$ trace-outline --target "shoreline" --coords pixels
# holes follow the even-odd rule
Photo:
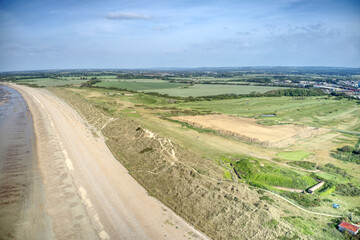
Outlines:
[[[0,145],[1,159],[0,166],[1,180],[0,185],[1,219],[0,238],[4,237],[14,239],[49,239],[52,235],[52,229],[50,220],[44,208],[44,187],[42,183],[38,166],[36,150],[36,140],[32,116],[27,103],[20,93],[11,87],[4,85],[0,85],[4,100],[0,105],[2,109],[1,113],[0,130],[6,137],[0,139]]]
[[[186,239],[196,236],[201,239],[209,239],[202,233],[197,231],[158,200],[149,196],[144,188],[132,178],[126,169],[115,159],[102,138],[95,138],[92,134],[85,121],[76,111],[63,101],[44,89],[34,89],[21,86],[9,85],[22,95],[29,106],[33,118],[39,161],[39,166],[45,187],[47,208],[49,215],[53,222],[55,237],[59,239]],[[176,223],[176,227],[165,223],[170,220]],[[48,159],[54,159],[51,163]]]

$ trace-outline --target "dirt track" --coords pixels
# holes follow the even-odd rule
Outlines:
[[[145,190],[129,175],[127,171],[113,156],[106,145],[104,139],[94,137],[79,114],[68,105],[44,89],[37,89],[20,86],[11,86],[19,91],[27,102],[33,117],[37,148],[38,162],[45,190],[45,203],[47,212],[51,220],[55,239],[62,239],[193,239],[195,235],[199,239],[208,239],[205,235],[197,231],[157,200],[149,196]]]

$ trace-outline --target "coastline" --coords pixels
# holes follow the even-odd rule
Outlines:
[[[52,231],[51,222],[44,208],[44,187],[41,180],[40,173],[37,162],[35,135],[33,125],[32,115],[26,102],[19,92],[5,85],[0,85],[0,89],[2,96],[0,104],[1,111],[0,120],[0,131],[3,135],[0,139],[0,190],[0,213],[1,217],[0,222],[0,238],[13,239],[48,239],[52,238]]]
[[[35,89],[22,86],[9,85],[20,92],[28,104],[33,117],[39,166],[45,187],[46,203],[47,212],[52,220],[54,231],[54,237],[58,239],[185,239],[196,237],[198,239],[208,239],[205,235],[197,231],[156,199],[148,195],[144,188],[131,177],[126,169],[115,159],[102,138],[95,138],[87,127],[86,123],[76,111],[63,101],[44,89]],[[176,227],[166,223],[167,221],[176,222]]]

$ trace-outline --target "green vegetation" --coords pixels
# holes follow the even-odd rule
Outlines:
[[[285,220],[290,222],[294,224],[295,228],[299,230],[301,232],[307,235],[314,235],[314,232],[317,231],[316,226],[311,222],[309,223],[304,220],[304,218],[297,216],[293,216],[289,217],[284,217]]]
[[[175,88],[159,89],[161,88],[148,90],[144,92],[155,92],[161,94],[166,94],[170,96],[187,97],[191,97],[189,96],[196,97],[209,96],[213,96],[225,94],[249,94],[252,92],[264,93],[273,90],[279,89],[279,87],[255,86],[248,86],[226,85],[221,85],[199,84],[195,84],[197,85],[190,86],[186,88]]]
[[[142,154],[144,153],[153,151],[154,150],[150,147],[147,147],[140,151],[141,155]]]
[[[300,161],[309,156],[310,154],[308,152],[299,150],[301,151],[291,151],[281,152],[277,154],[277,157],[288,160]],[[306,163],[302,162],[298,162],[296,163],[292,163],[296,165],[302,164],[300,165],[306,165]],[[308,167],[310,167],[309,165]]]
[[[271,198],[267,196],[262,196],[258,199],[262,200],[266,200],[272,203],[276,202]]]
[[[275,186],[292,188],[305,189],[312,185],[316,184],[315,180],[308,176],[282,167],[270,164],[265,162],[261,162],[257,159],[253,158],[244,158],[237,160],[227,160],[232,162],[233,166],[241,177],[246,179],[254,184],[260,184],[268,188]]]
[[[77,80],[67,79],[47,78],[30,78],[32,79],[27,79],[15,81],[20,84],[24,84],[37,87],[46,87],[63,86],[68,85],[81,84],[86,82],[88,80],[75,79]]]
[[[339,175],[345,178],[352,178],[352,176],[347,173],[346,170],[340,168],[335,166],[334,164],[328,163],[323,166],[319,166],[318,169],[324,172],[328,172],[327,173]]]
[[[323,197],[328,195],[332,193],[336,190],[336,186],[329,186],[325,187],[319,191],[320,196],[322,196]],[[331,203],[331,200],[330,201]]]
[[[166,118],[169,121],[174,122],[179,124],[183,127],[187,127],[186,128],[192,129],[200,133],[218,133],[214,130],[206,128],[202,128],[196,127],[194,125],[184,122],[172,119]]]
[[[264,191],[266,189],[283,196],[295,203],[312,211],[340,215],[352,212],[355,216],[360,210],[356,208],[360,198],[359,189],[359,166],[353,161],[339,161],[329,158],[330,150],[348,160],[356,158],[358,146],[352,146],[360,129],[359,119],[360,111],[358,100],[346,99],[339,95],[323,96],[323,92],[310,87],[302,88],[293,84],[302,81],[333,82],[352,79],[347,70],[333,74],[295,71],[285,75],[279,70],[264,73],[252,68],[236,72],[220,71],[213,73],[179,71],[170,73],[113,71],[91,72],[40,73],[36,76],[32,73],[16,76],[5,75],[2,79],[35,86],[77,85],[81,87],[48,88],[70,103],[97,129],[106,137],[109,148],[135,179],[146,188],[149,194],[157,198],[190,223],[215,239],[235,239],[252,237],[249,233],[243,234],[238,230],[250,225],[259,230],[259,240],[272,235],[275,239],[324,239],[339,238],[340,234],[330,223],[327,217],[309,214]],[[266,147],[223,136],[212,129],[204,129],[170,119],[176,115],[225,114],[256,119],[257,123],[276,129],[280,124],[295,124],[329,129],[329,133],[299,139],[295,144],[282,148]],[[325,180],[325,184],[312,195],[275,189],[271,186],[305,189],[317,183],[314,179]],[[158,140],[145,137],[144,128],[154,132]],[[339,209],[332,209],[333,202],[342,205]],[[176,162],[170,155],[173,149],[176,155]],[[310,172],[317,168],[321,171]],[[166,149],[161,146],[159,138]]]
[[[360,126],[353,119],[357,119],[360,113],[360,108],[355,107],[355,101],[341,100],[336,100],[325,97],[307,97],[301,101],[291,97],[273,97],[269,98],[265,97],[260,97],[256,98],[251,98],[231,99],[212,101],[180,102],[171,104],[171,106],[183,109],[193,109],[201,111],[209,111],[246,117],[259,118],[261,115],[271,113],[277,115],[270,120],[275,121],[289,123],[293,123],[315,127],[320,127],[351,130],[354,131],[360,130]]]
[[[351,183],[347,183],[349,184],[339,184],[336,188],[336,192],[339,194],[343,196],[360,196],[360,188],[357,186]]]
[[[266,226],[270,228],[274,228],[278,225],[278,221],[275,219],[271,219],[271,220],[265,223],[265,227]]]
[[[310,170],[316,170],[317,165],[315,163],[307,161],[291,161],[293,162],[288,162],[286,163],[292,166],[299,167]]]
[[[171,83],[166,81],[158,80],[152,80],[134,79],[135,80],[120,81],[122,80],[116,81],[103,81],[96,84],[95,85],[95,86],[108,88],[113,88],[127,90],[141,91],[146,90],[161,89],[165,89],[178,88],[186,85],[179,83]]]
[[[310,207],[316,207],[321,205],[320,197],[317,195],[307,195],[302,193],[290,192],[284,191],[280,194],[283,196],[293,200],[294,201],[298,204],[305,207],[309,208]]]
[[[346,145],[346,146],[339,148],[334,152],[333,151],[330,155],[334,158],[348,162],[352,162],[358,164],[360,164],[360,138],[357,143],[354,147]]]

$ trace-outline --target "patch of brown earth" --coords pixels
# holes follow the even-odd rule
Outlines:
[[[236,117],[225,115],[199,115],[195,116],[183,116],[173,117],[172,119],[188,123],[200,128],[206,128],[215,130],[223,134],[228,135],[247,141],[247,142],[258,143],[263,146],[272,147],[286,147],[293,144],[298,140],[325,133],[329,130],[301,126],[292,124],[268,126],[261,125],[256,123],[256,119]]]

